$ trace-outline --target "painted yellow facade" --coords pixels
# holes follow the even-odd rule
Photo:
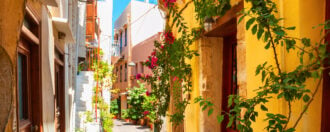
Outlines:
[[[188,62],[192,65],[193,73],[192,78],[193,85],[191,94],[190,105],[186,108],[184,126],[184,131],[189,132],[209,132],[221,131],[220,126],[217,122],[214,114],[208,118],[198,105],[194,103],[194,98],[200,96],[207,97],[211,97],[215,104],[215,108],[221,108],[221,93],[213,93],[216,91],[221,91],[222,81],[222,60],[216,60],[222,57],[222,52],[223,44],[222,37],[209,37],[205,34],[201,39],[196,41],[191,47],[191,49],[198,50],[201,56],[195,57]],[[268,61],[268,64],[275,64],[273,51],[264,49],[265,44],[257,39],[250,31],[245,31],[245,22],[244,20],[239,24],[237,24],[237,62],[239,93],[241,96],[249,98],[255,95],[254,90],[262,85],[260,76],[255,76],[255,70],[258,65]],[[316,42],[320,40],[320,29],[313,29],[312,27],[325,22],[325,0],[277,0],[277,7],[279,11],[278,16],[285,18],[282,22],[283,26],[296,26],[296,30],[289,32],[289,35],[296,37],[306,37],[311,38],[312,43]],[[322,90],[319,90],[307,113],[304,115],[297,128],[297,132],[309,132],[313,131],[318,132],[321,128],[322,98]],[[297,56],[297,52],[292,51],[287,53],[284,47],[277,48],[281,67],[284,71],[288,72],[294,69],[299,63]],[[282,100],[275,99],[266,104],[270,112],[288,115],[288,105]],[[198,22],[195,19],[194,7],[192,3],[184,11],[182,15],[190,28],[197,27]],[[268,124],[262,120],[265,119],[265,112],[260,111],[257,120],[253,125],[254,131],[258,132],[267,131],[263,128]],[[298,117],[305,103],[301,102],[294,102],[292,109],[293,113],[289,127],[293,125],[293,123]],[[307,80],[307,87],[313,90],[316,86],[317,80]],[[176,5],[181,9],[187,1],[181,0],[177,0]],[[231,6],[237,5],[242,0],[231,0]],[[173,131],[169,122],[167,122],[167,132]],[[179,37],[177,29],[173,29],[175,36]],[[244,8],[249,8],[250,5],[244,2]],[[206,68],[216,68],[220,68],[210,70]],[[218,111],[213,112],[217,113]]]

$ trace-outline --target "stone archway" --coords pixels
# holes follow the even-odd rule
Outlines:
[[[10,115],[13,105],[13,93],[12,95],[13,89],[13,67],[9,56],[5,50],[0,46],[0,90],[0,100],[1,104],[0,111],[0,130],[4,130],[6,126],[8,121],[11,114]]]

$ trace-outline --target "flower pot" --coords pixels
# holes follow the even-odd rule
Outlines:
[[[113,119],[117,119],[117,116],[114,116]]]
[[[143,126],[145,125],[145,120],[144,119],[140,119],[139,122],[140,125]]]
[[[128,124],[130,121],[130,119],[125,119],[125,120]]]
[[[137,121],[135,120],[131,120],[131,123],[134,125],[138,124],[137,123]]]

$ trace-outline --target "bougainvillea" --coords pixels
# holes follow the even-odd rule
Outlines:
[[[176,1],[177,0],[163,0],[164,4],[165,7],[169,7],[173,6]]]

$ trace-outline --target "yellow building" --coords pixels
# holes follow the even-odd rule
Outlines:
[[[246,18],[238,24],[238,18],[237,13],[244,8],[250,8],[249,4],[241,0],[231,0],[232,7],[224,16],[217,18],[211,29],[203,34],[201,38],[194,42],[190,49],[198,50],[200,55],[190,60],[193,72],[192,79],[193,84],[190,101],[191,104],[187,106],[183,126],[184,131],[188,132],[210,132],[229,131],[217,123],[216,114],[207,117],[207,111],[202,112],[199,104],[194,104],[194,98],[201,96],[205,98],[210,98],[214,104],[215,110],[213,113],[218,113],[226,104],[227,99],[223,102],[224,96],[231,94],[238,94],[241,96],[249,98],[255,95],[254,90],[262,85],[261,76],[255,76],[256,66],[267,61],[273,65],[275,64],[273,51],[264,49],[265,44],[257,39],[257,37],[245,29],[246,22]],[[290,36],[299,37],[297,38],[308,37],[314,43],[321,39],[319,27],[318,29],[311,28],[329,19],[329,7],[330,0],[276,0],[278,11],[278,17],[283,17],[284,19],[281,24],[286,27],[296,26],[295,30],[288,32]],[[330,120],[328,112],[330,104],[329,100],[329,75],[325,73],[322,90],[318,91],[308,110],[303,116],[296,129],[297,132],[308,132],[329,131]],[[277,51],[281,68],[286,72],[291,71],[300,63],[296,52],[286,52],[285,47],[279,47]],[[266,104],[269,112],[288,115],[289,111],[288,106],[284,100],[273,100]],[[189,4],[182,14],[189,28],[198,27],[198,23],[195,18],[195,8],[193,4]],[[266,131],[265,127],[267,126],[268,122],[263,121],[266,117],[266,113],[261,111],[253,126],[255,132]],[[291,120],[296,121],[304,107],[305,103],[301,101],[292,103],[292,109]],[[313,91],[316,86],[317,80],[307,80],[307,87]],[[189,0],[177,0],[175,5],[179,7],[179,10],[183,8]],[[168,121],[167,126],[167,131],[183,131],[173,128]],[[237,82],[230,81],[235,72],[237,77]],[[159,1],[162,9],[166,11],[163,1]],[[175,36],[179,37],[178,29],[173,29]],[[288,126],[293,126],[292,121]]]

